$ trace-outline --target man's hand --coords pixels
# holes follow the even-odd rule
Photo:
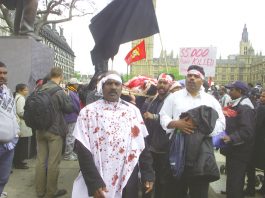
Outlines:
[[[226,135],[222,137],[222,138],[224,142],[224,143],[228,144],[229,143],[232,141],[230,137]]]
[[[187,133],[185,134],[190,134],[194,133],[194,129],[196,129],[196,126],[190,118],[187,117],[179,120],[172,121],[173,128],[177,128],[178,129],[182,132]]]
[[[103,187],[99,188],[98,190],[96,190],[94,194],[94,198],[106,198],[105,193],[106,192],[108,192],[106,188],[107,187]]]
[[[146,188],[145,194],[146,194],[152,191],[153,189],[153,184],[155,183],[148,181],[146,181],[145,184],[145,190]]]
[[[149,112],[145,112],[143,115],[144,119],[154,119],[154,115],[153,114]]]

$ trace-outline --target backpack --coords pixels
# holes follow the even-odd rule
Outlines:
[[[178,131],[174,131],[172,136],[171,137],[170,141],[169,156],[169,161],[171,169],[171,171],[173,175],[177,180],[180,179],[184,171],[185,165],[185,155],[186,151],[185,144],[185,139],[184,135],[180,132]]]
[[[56,87],[46,91],[34,91],[27,99],[25,103],[24,110],[24,114],[23,119],[24,119],[27,126],[38,130],[45,130],[49,129],[52,125],[55,119],[55,110],[52,101],[52,95],[56,93],[58,91],[62,89],[61,87]]]

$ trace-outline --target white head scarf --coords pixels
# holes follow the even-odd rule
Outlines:
[[[158,82],[160,80],[164,80],[168,82],[170,85],[173,81],[173,79],[170,75],[163,73],[161,73],[158,78]]]
[[[192,74],[200,76],[200,77],[203,81],[205,78],[205,76],[199,71],[195,69],[191,69],[193,70],[190,70],[186,73],[188,74]]]
[[[102,95],[103,93],[103,92],[102,88],[104,83],[108,80],[114,80],[119,82],[122,83],[122,80],[120,76],[116,74],[110,74],[104,77],[98,82],[97,87],[97,92]]]

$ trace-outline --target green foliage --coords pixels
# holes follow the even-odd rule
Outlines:
[[[74,71],[74,73],[73,77],[78,79],[80,82],[81,78],[81,74],[80,71]]]
[[[130,74],[126,75],[128,74],[124,74],[123,76],[122,74],[122,78],[124,82],[126,82],[134,77],[134,76]]]

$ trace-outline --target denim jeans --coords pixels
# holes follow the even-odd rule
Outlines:
[[[3,145],[4,144],[0,144],[0,194],[1,194],[3,190],[5,185],[8,181],[9,176],[11,172],[12,167],[12,163],[14,155],[14,149],[10,150],[6,149]]]
[[[65,147],[65,154],[64,152],[65,157],[73,155],[73,151],[74,147],[75,137],[74,138],[73,133],[75,126],[76,122],[72,123],[68,123],[68,133],[66,134]]]

